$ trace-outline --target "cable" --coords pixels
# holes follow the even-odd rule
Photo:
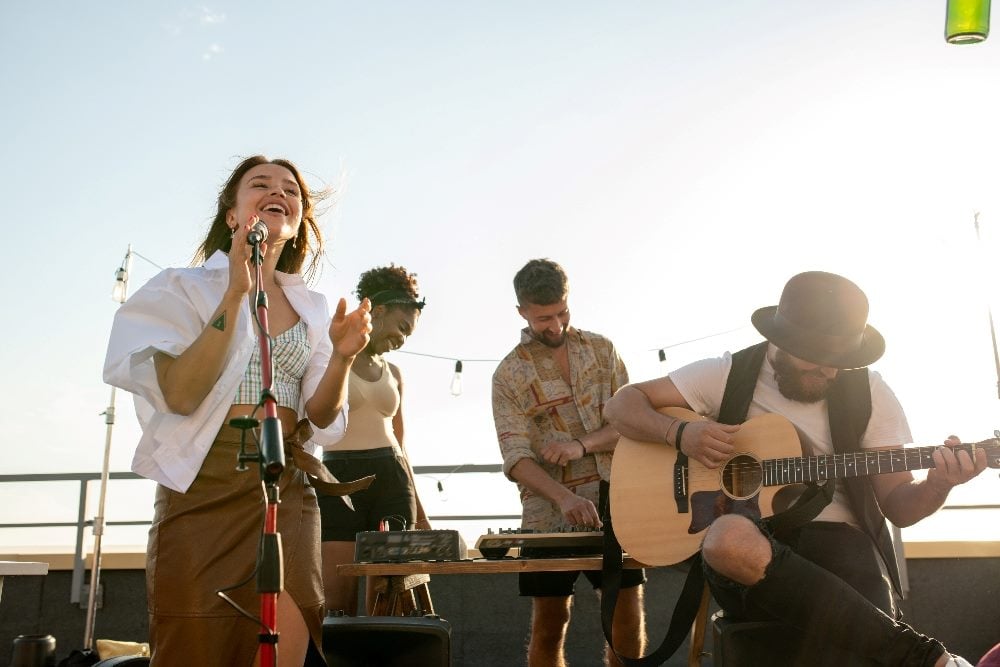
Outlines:
[[[439,359],[453,361],[460,361],[468,363],[485,362],[498,363],[501,359],[470,359],[431,354],[402,350],[397,350],[398,353]]]
[[[710,334],[700,337],[650,349],[649,351],[656,351],[668,349],[690,343],[708,339],[748,328],[744,326],[739,327],[715,333]]]

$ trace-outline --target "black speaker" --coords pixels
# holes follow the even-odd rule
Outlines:
[[[808,665],[812,667],[823,667],[865,664],[870,664],[858,655],[831,645],[817,646],[816,642],[806,642],[802,631],[778,621],[746,621],[729,618],[720,610],[712,616],[713,645],[712,664],[716,667],[759,667],[763,665]]]
[[[330,615],[323,622],[323,651],[329,667],[450,667],[450,624],[445,620],[433,615],[404,617],[351,617]]]

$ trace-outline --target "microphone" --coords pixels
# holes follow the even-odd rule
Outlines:
[[[258,245],[267,240],[268,234],[268,230],[266,225],[262,221],[258,220],[252,227],[247,236],[247,243],[250,245]]]

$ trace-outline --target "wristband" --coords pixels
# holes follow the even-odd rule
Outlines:
[[[675,437],[675,448],[679,453],[683,453],[681,447],[681,442],[682,434],[688,422],[681,420],[679,423]]]
[[[588,453],[585,446],[582,442],[582,440],[578,438],[574,438],[574,442],[575,440],[581,447],[583,453],[582,456],[586,456]]]

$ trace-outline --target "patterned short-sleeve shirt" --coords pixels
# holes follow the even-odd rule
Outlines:
[[[571,328],[567,332],[570,384],[563,379],[552,349],[534,339],[527,329],[522,330],[521,342],[500,363],[493,375],[493,412],[504,472],[508,477],[516,462],[530,457],[553,478],[579,495],[597,503],[599,481],[610,479],[611,453],[605,452],[588,455],[565,466],[546,463],[540,456],[541,447],[548,441],[579,438],[604,426],[603,408],[614,393],[628,382],[627,370],[610,340],[598,334]],[[565,529],[560,510],[546,499],[519,485],[522,503],[522,527],[546,532]]]

